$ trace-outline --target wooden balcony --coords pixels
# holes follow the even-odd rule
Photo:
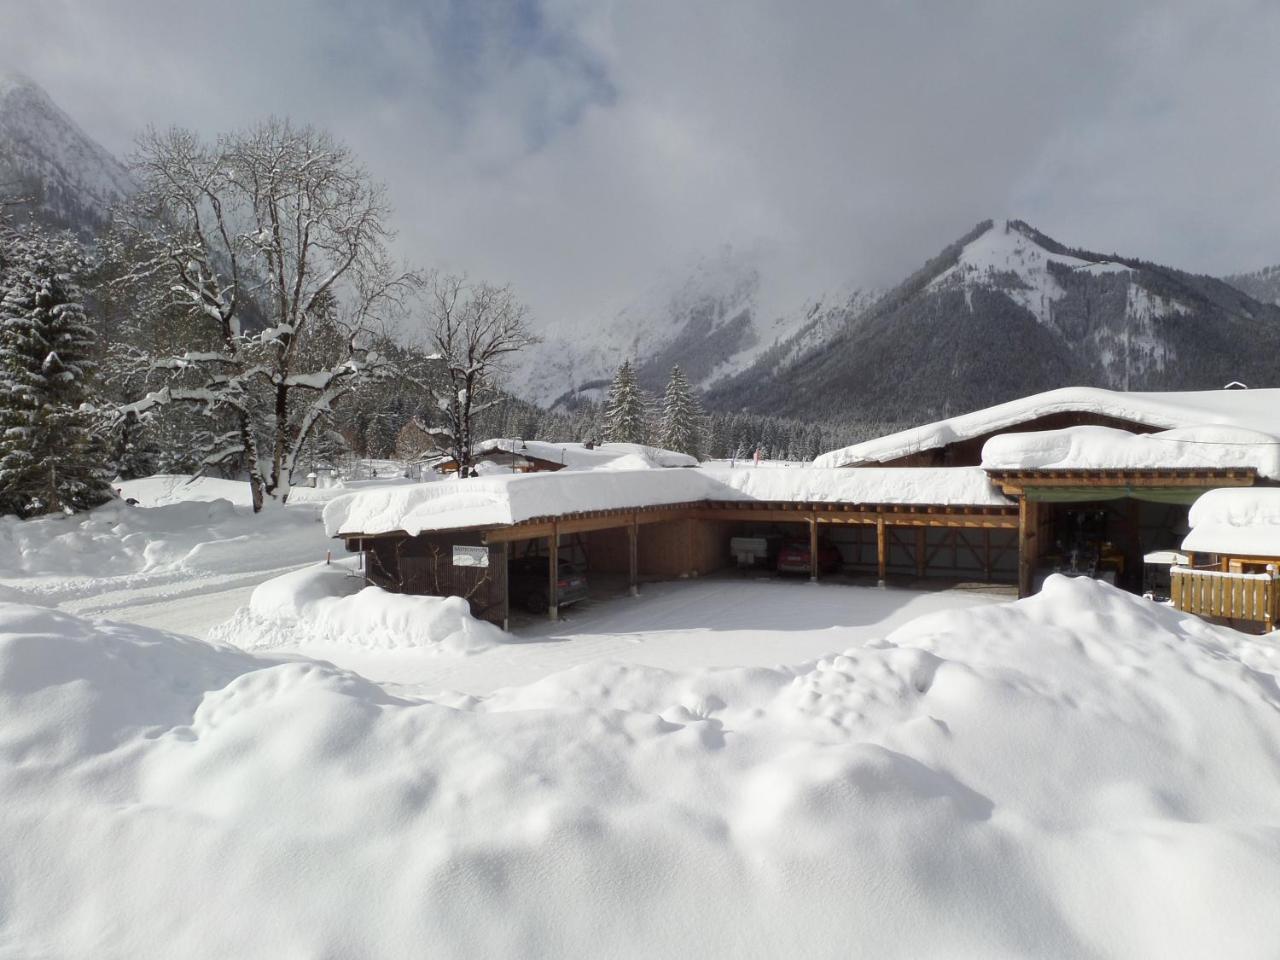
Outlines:
[[[1176,566],[1171,569],[1171,595],[1174,606],[1179,610],[1207,618],[1226,620],[1232,622],[1242,621],[1262,628],[1265,633],[1274,629],[1280,614],[1280,573],[1237,573]]]

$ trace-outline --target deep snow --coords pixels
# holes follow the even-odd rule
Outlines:
[[[793,667],[668,671],[631,664],[598,662],[489,695],[398,696],[361,677],[317,662],[275,660],[179,637],[25,606],[0,605],[0,931],[0,955],[61,957],[506,956],[605,957],[925,957],[929,956],[1272,957],[1280,930],[1274,892],[1280,882],[1280,659],[1273,638],[1245,638],[1093,582],[1053,577],[1037,598],[923,617],[881,639],[852,642],[831,631],[832,655]]]

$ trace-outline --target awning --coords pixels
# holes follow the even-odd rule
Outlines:
[[[1207,490],[1213,486],[1198,487],[1186,486],[1167,487],[1145,486],[1029,486],[1023,487],[1026,500],[1050,503],[1071,503],[1105,501],[1129,498],[1153,503],[1191,505]]]

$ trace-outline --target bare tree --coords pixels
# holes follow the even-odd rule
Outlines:
[[[146,132],[134,166],[145,188],[120,222],[142,255],[119,282],[158,290],[199,322],[200,335],[184,351],[151,359],[150,369],[162,375],[165,383],[125,411],[136,415],[166,403],[190,404],[230,426],[205,457],[207,464],[237,457],[248,474],[255,511],[270,497],[287,498],[292,474],[310,434],[332,415],[333,405],[363,381],[387,374],[387,367],[366,345],[410,285],[412,276],[393,270],[388,253],[387,204],[382,186],[373,183],[349,150],[318,129],[271,120],[208,144],[189,131]]]
[[[473,465],[475,415],[502,400],[498,382],[507,362],[520,350],[539,341],[529,326],[529,310],[517,299],[509,286],[497,286],[487,283],[471,283],[458,275],[436,275],[425,285],[426,307],[424,320],[428,354],[407,374],[408,380],[428,394],[438,414],[435,423],[426,425],[426,430],[459,464],[459,476],[471,476]]]

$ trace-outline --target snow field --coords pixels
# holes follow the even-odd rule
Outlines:
[[[265,658],[168,634],[14,605],[0,605],[0,850],[0,951],[16,956],[240,957],[421,955],[591,957],[1270,956],[1280,928],[1273,895],[1280,878],[1280,658],[1273,638],[1245,638],[1087,580],[1051,578],[1040,596],[1010,604],[946,611],[804,665],[669,671],[633,664],[595,663],[487,695],[404,696],[322,662]],[[300,576],[288,597],[330,592]]]
[[[501,642],[504,634],[496,626],[473,619],[466,601],[459,597],[412,596],[387,592],[375,586],[364,586],[363,575],[357,573],[355,557],[335,563],[313,565],[266,581],[254,589],[247,607],[241,609],[227,622],[211,630],[207,639],[252,650],[332,644],[382,650],[408,649],[462,655],[478,652]]]

